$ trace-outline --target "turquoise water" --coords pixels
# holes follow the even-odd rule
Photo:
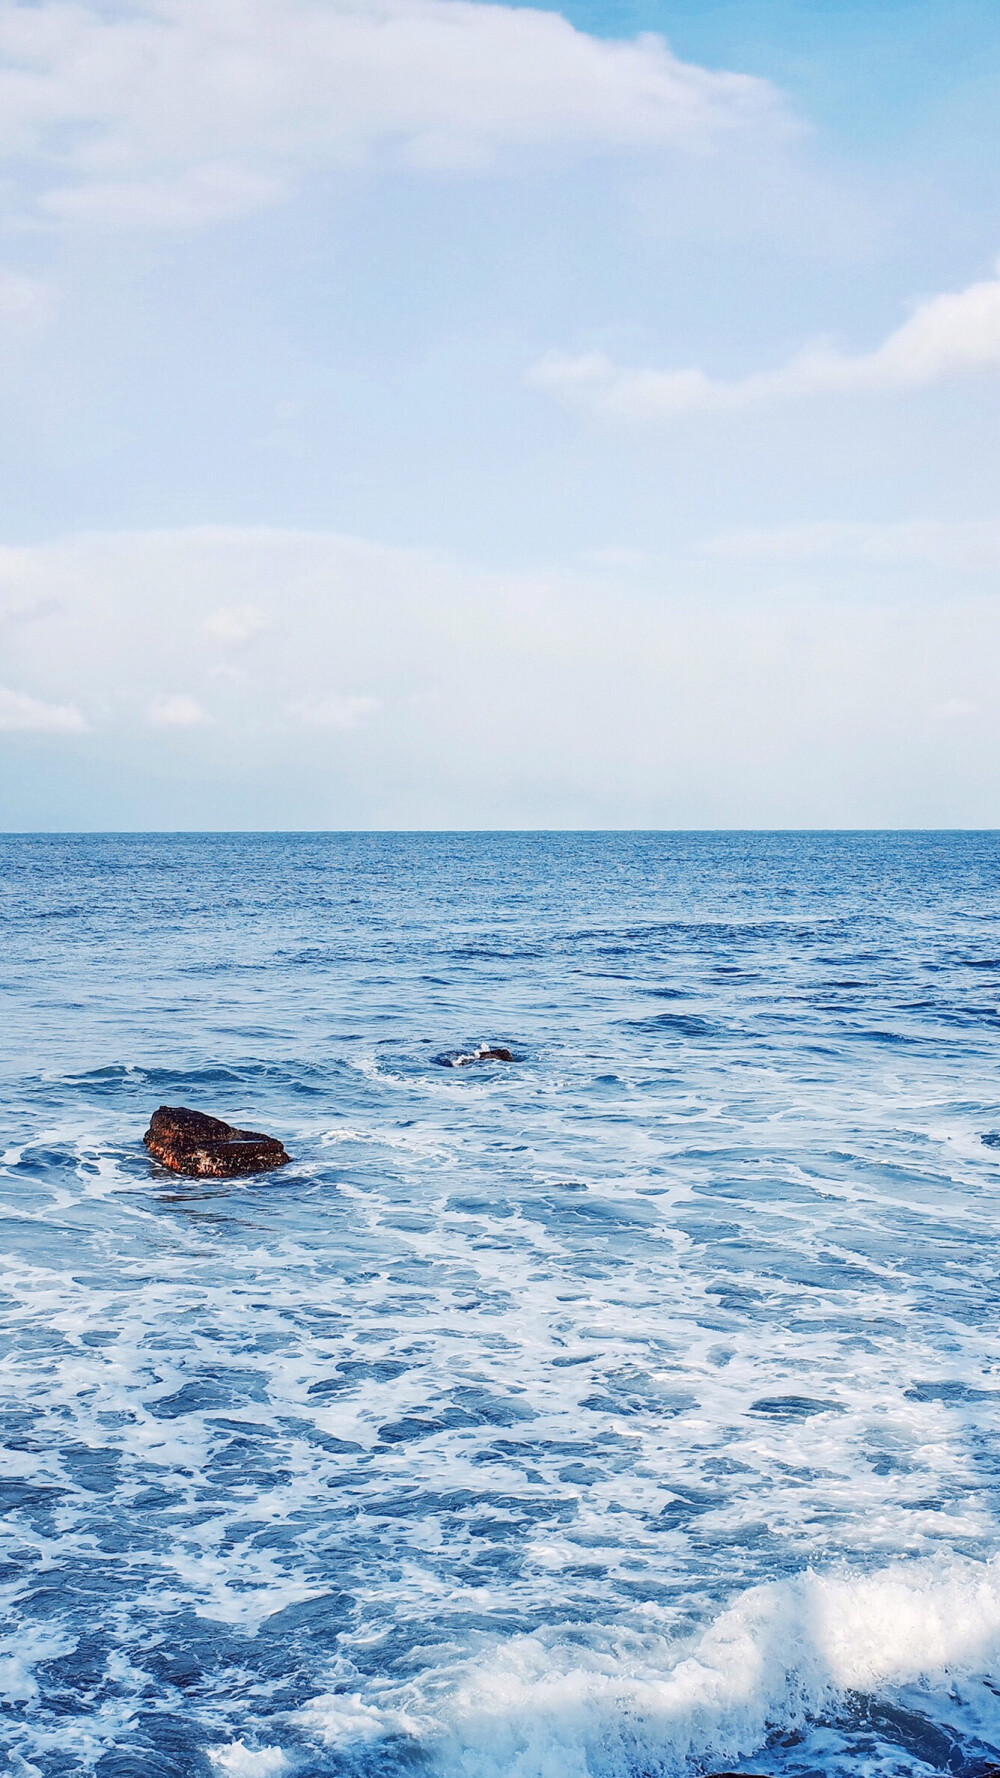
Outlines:
[[[1000,835],[511,835],[9,837],[0,839],[3,1291],[0,1743],[18,1777],[300,1773],[383,1778],[652,1778],[726,1770],[788,1774],[981,1774],[1000,1757],[1000,896]],[[140,1145],[158,1104],[184,1104],[281,1136],[294,1163],[274,1176],[208,1185],[164,1174]],[[483,1041],[510,1045],[514,1064],[450,1065]]]

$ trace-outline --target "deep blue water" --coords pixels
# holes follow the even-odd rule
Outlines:
[[[371,1778],[645,1778],[728,1770],[782,1774],[980,1774],[1000,1753],[1000,835],[485,834],[0,838],[3,1278],[0,1736],[16,1778],[360,1775]],[[153,1166],[139,1140],[158,1104],[186,1104],[281,1136],[295,1160],[280,1174],[206,1187]],[[447,1065],[483,1040],[511,1046],[515,1064]]]

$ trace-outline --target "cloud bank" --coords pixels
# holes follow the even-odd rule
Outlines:
[[[693,413],[729,412],[809,397],[872,391],[903,391],[922,387],[968,371],[1000,368],[1000,276],[921,302],[910,318],[870,353],[850,354],[822,344],[808,347],[777,368],[729,381],[713,379],[698,368],[670,371],[622,368],[602,354],[564,355],[552,353],[529,371],[529,383],[608,419],[635,422],[669,421]]]
[[[1000,824],[1000,597],[976,580],[871,597],[821,579],[793,592],[731,590],[731,562],[708,558],[597,572],[505,572],[434,551],[389,547],[325,533],[207,528],[72,538],[34,548],[0,549],[0,588],[11,609],[35,614],[7,628],[0,714],[0,733],[0,825],[36,828],[65,806],[76,826],[334,827],[976,825]]]
[[[554,12],[461,0],[258,0],[145,0],[114,10],[93,0],[0,0],[0,159],[6,171],[7,202],[54,220],[101,225],[190,227],[253,211],[281,197],[310,171],[383,162],[432,169],[479,169],[516,150],[598,151],[668,146],[700,150],[737,131],[786,128],[781,102],[767,81],[682,63],[655,35],[617,43],[591,37]]]

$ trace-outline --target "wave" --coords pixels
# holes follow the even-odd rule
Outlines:
[[[874,1720],[871,1695],[921,1687],[928,1712],[947,1701],[957,1678],[988,1677],[1000,1659],[1000,1559],[986,1563],[953,1558],[902,1563],[863,1577],[810,1573],[749,1589],[698,1636],[685,1644],[634,1634],[552,1629],[512,1638],[455,1680],[449,1702],[432,1713],[422,1711],[412,1692],[380,1709],[345,1691],[315,1698],[298,1719],[308,1738],[344,1754],[352,1743],[357,1766],[367,1767],[364,1750],[379,1740],[411,1739],[442,1778],[670,1778],[729,1767],[817,1721]],[[982,1707],[994,1718],[984,1726],[1000,1738],[1000,1700],[984,1687],[976,1738],[982,1748]]]

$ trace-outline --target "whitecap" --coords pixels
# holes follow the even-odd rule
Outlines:
[[[210,1747],[207,1751],[210,1762],[228,1778],[275,1778],[289,1769],[290,1762],[282,1748],[273,1746],[257,1748],[248,1748],[242,1740],[235,1740],[227,1744]]]

